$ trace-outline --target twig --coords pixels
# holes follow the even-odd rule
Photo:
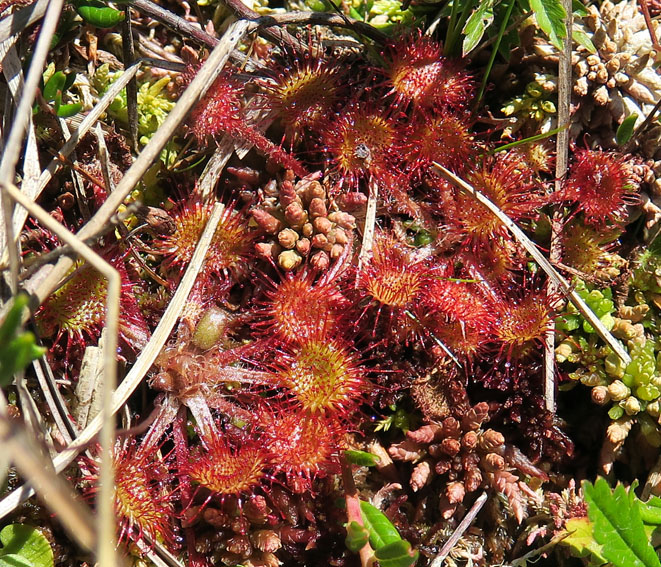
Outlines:
[[[572,0],[561,0],[566,13],[567,34],[563,40],[563,50],[559,53],[558,74],[558,124],[570,124],[570,107],[572,88],[572,68],[571,64],[572,50],[572,35],[573,13]],[[553,318],[549,323],[544,339],[544,396],[546,409],[551,412],[555,412],[555,322]],[[570,128],[564,128],[557,133],[556,145],[555,192],[559,191],[567,170],[569,152]],[[561,258],[559,235],[562,229],[560,212],[556,211],[552,214],[551,225],[551,235],[549,257],[550,262],[555,265]],[[549,279],[547,287],[547,294],[552,298],[558,287]]]
[[[135,152],[139,152],[138,135],[138,108],[137,95],[138,91],[137,80],[134,76],[128,83],[126,87],[127,103],[127,110],[129,126],[129,131],[132,147]],[[132,31],[131,16],[131,6],[125,6],[124,9],[125,18],[122,24],[122,51],[124,67],[126,68],[132,65],[135,60],[135,49]]]
[[[116,358],[119,322],[119,304],[121,288],[121,279],[117,270],[58,222],[45,210],[25,196],[13,184],[0,182],[3,191],[32,214],[48,230],[54,233],[63,241],[69,245],[107,279],[106,309],[105,320],[104,369],[103,410],[101,417],[102,426],[100,439],[102,448],[100,472],[101,485],[99,492],[99,562],[101,566],[114,567],[116,563],[114,505],[114,471],[112,461],[112,449],[115,427],[112,411],[112,395],[115,388],[117,371]]]
[[[361,249],[358,260],[358,270],[360,270],[371,256],[372,251],[376,220],[376,213],[378,198],[378,184],[373,175],[369,181],[369,193],[366,212]]]
[[[38,1],[15,12],[3,18],[0,22],[0,43],[13,39],[19,33],[42,17],[47,9],[50,0],[38,0]]]
[[[32,107],[37,89],[41,80],[45,61],[50,49],[51,40],[56,29],[63,4],[63,0],[50,0],[33,54],[23,90],[19,99],[12,126],[0,163],[0,180],[7,182],[12,182],[14,178],[14,169],[19,157],[22,146],[22,141],[24,137],[32,111]],[[0,247],[5,243],[0,242]]]
[[[253,23],[241,20],[230,26],[220,42],[207,59],[166,119],[141,152],[115,189],[90,220],[77,234],[82,241],[94,234],[103,227],[128,195],[134,188],[169,140],[176,129],[184,119],[190,109],[201,97],[221,72],[229,57],[229,53],[246,33],[255,27]],[[73,263],[71,259],[62,257],[34,291],[31,307],[33,310],[46,299],[69,269]]]
[[[160,352],[168,338],[176,322],[202,266],[212,239],[223,211],[223,206],[217,203],[212,213],[179,286],[162,317],[149,342],[113,395],[112,400],[113,413],[117,412],[124,404],[140,383]],[[75,441],[54,458],[53,463],[56,471],[60,472],[68,466],[82,449],[86,448],[90,441],[99,433],[102,421],[100,416],[96,416],[80,434]],[[34,489],[25,485],[16,489],[0,501],[0,519],[12,512],[20,503],[34,494]]]
[[[51,473],[51,465],[35,445],[30,435],[26,433],[21,425],[15,421],[10,421],[3,414],[0,418],[0,443],[5,454],[11,455],[11,459],[21,475],[28,479],[47,508],[57,514],[59,520],[74,541],[87,550],[95,549],[97,541],[96,534],[92,528],[94,521],[90,510],[76,498],[68,484],[62,478]]]
[[[384,44],[388,41],[388,37],[378,29],[365,22],[360,21],[338,14],[322,12],[288,12],[281,14],[275,14],[259,17],[256,21],[261,27],[265,27],[289,25],[320,25],[347,28],[371,39],[380,44]]]
[[[580,313],[595,330],[598,335],[618,356],[626,364],[631,363],[631,358],[621,345],[604,326],[595,314],[564,278],[539,251],[536,246],[510,218],[497,206],[468,183],[454,174],[438,163],[434,162],[433,166],[442,177],[456,186],[470,194],[500,220],[503,225],[512,233],[515,238],[533,258],[552,281],[570,300]]]
[[[436,556],[428,567],[441,567],[442,563],[471,524],[487,500],[487,493],[483,492],[476,500],[471,508],[466,514],[460,523],[454,531],[437,556]]]

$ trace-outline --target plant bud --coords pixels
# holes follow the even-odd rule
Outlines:
[[[329,233],[332,228],[332,222],[328,218],[324,217],[318,217],[314,219],[312,224],[316,231],[325,235]]]
[[[626,399],[631,393],[629,388],[625,384],[619,380],[616,380],[610,384],[607,389],[611,399],[616,402]]]
[[[447,455],[452,456],[456,455],[460,452],[461,448],[461,444],[458,439],[450,438],[445,438],[440,444],[441,451]]]
[[[308,218],[308,214],[299,203],[295,202],[287,206],[284,214],[287,221],[290,225],[297,228],[300,227],[307,222]]]
[[[291,181],[285,180],[280,184],[279,199],[282,207],[286,208],[291,204],[296,202],[300,205],[302,205],[301,201],[297,194]]]
[[[301,231],[302,231],[303,236],[307,237],[307,238],[311,237],[314,233],[314,229],[311,223],[305,223],[302,227]]]
[[[286,249],[289,250],[293,249],[299,236],[297,232],[290,228],[286,228],[278,233],[278,241],[281,246]]]
[[[266,233],[276,235],[283,227],[282,222],[267,212],[261,209],[254,209],[250,212],[253,218],[260,228],[266,232]]]
[[[326,217],[328,213],[325,201],[319,198],[315,198],[311,200],[308,208],[311,216],[313,219],[319,217]]]
[[[466,491],[464,486],[462,482],[458,481],[454,481],[447,484],[446,489],[446,496],[449,502],[453,504],[458,504],[462,502],[465,496]]]
[[[635,415],[641,411],[641,406],[639,400],[633,396],[629,396],[624,403],[623,408],[627,415]]]
[[[329,256],[326,252],[320,251],[311,256],[310,262],[313,268],[319,271],[322,271],[328,269],[330,262]]]
[[[225,336],[228,326],[232,320],[232,316],[225,310],[217,306],[213,306],[206,310],[197,324],[192,339],[193,344],[203,350],[208,350],[220,342]]]
[[[278,259],[278,263],[281,268],[287,271],[293,270],[301,264],[303,259],[296,251],[292,250],[287,250],[279,254]]]
[[[330,250],[330,258],[334,260],[340,257],[342,253],[344,250],[344,246],[343,246],[339,244],[333,244]]]
[[[610,401],[610,396],[608,388],[604,386],[597,386],[592,389],[591,393],[591,397],[593,402],[599,405],[604,405]]]
[[[505,460],[502,456],[494,453],[490,453],[485,456],[484,460],[488,467],[493,470],[504,470],[506,465]]]
[[[306,238],[301,238],[303,239],[299,239],[296,243],[296,249],[302,256],[306,256],[309,253],[311,246],[310,240]]]
[[[312,237],[311,242],[311,246],[314,248],[318,248],[320,249],[324,247],[328,242],[328,240],[325,235],[321,234],[316,234]]]

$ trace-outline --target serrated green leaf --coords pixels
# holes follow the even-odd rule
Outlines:
[[[0,558],[5,559],[9,556],[15,555],[23,558],[33,567],[53,567],[54,563],[54,557],[50,544],[44,535],[37,528],[22,524],[12,524],[4,527],[0,533],[0,541],[4,545],[0,551]]]
[[[633,494],[629,495],[623,486],[619,484],[612,492],[605,479],[599,477],[594,484],[583,481],[583,489],[588,508],[588,515],[594,526],[593,533],[596,542],[602,545],[602,556],[616,567],[661,567],[661,563],[654,549],[648,541],[638,508],[633,501]]]
[[[547,34],[551,42],[558,50],[562,49],[562,40],[567,34],[565,21],[566,17],[566,13],[562,5],[559,0],[530,0],[530,6],[533,11],[538,24],[542,31]]]
[[[652,497],[647,502],[643,502],[637,499],[636,502],[637,503],[641,519],[645,525],[646,524],[656,526],[661,525],[661,498],[657,497]]]
[[[482,38],[487,28],[493,23],[494,17],[494,13],[493,8],[494,0],[482,0],[466,22],[462,31],[465,35],[462,46],[463,56],[465,56],[473,50],[478,44]]]
[[[76,10],[83,20],[92,25],[99,28],[111,28],[124,20],[126,16],[124,12],[113,8],[98,0],[79,0],[74,3]]]
[[[349,550],[355,553],[359,552],[369,540],[369,533],[368,529],[354,521],[351,522],[346,525],[347,535],[344,542]]]
[[[586,33],[581,30],[577,29],[572,29],[572,39],[591,53],[596,53],[597,51],[595,46],[590,38]]]
[[[375,555],[381,567],[410,567],[415,564],[419,556],[419,552],[413,549],[408,541],[400,540],[384,546],[375,551]]]
[[[560,540],[560,543],[569,547],[573,555],[577,557],[588,557],[590,554],[597,564],[603,564],[607,561],[602,555],[602,546],[595,541],[593,533],[593,526],[588,517],[570,518],[565,524],[565,532],[567,536]]]
[[[402,539],[395,527],[383,513],[371,504],[362,500],[360,503],[362,517],[364,525],[369,533],[369,540],[372,547],[376,550],[384,546]]]
[[[636,122],[638,118],[638,113],[632,113],[624,119],[617,129],[616,136],[616,141],[619,146],[623,145],[627,143],[631,138],[633,134]]]
[[[377,465],[381,459],[378,456],[371,453],[361,451],[351,450],[345,450],[345,456],[350,463],[355,465],[371,467]]]

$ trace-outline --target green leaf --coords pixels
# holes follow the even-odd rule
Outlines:
[[[591,555],[599,565],[606,563],[606,559],[602,555],[602,546],[595,541],[593,531],[593,526],[588,517],[570,518],[565,524],[565,531],[568,535],[561,540],[560,543],[569,547],[573,555],[577,557],[586,557]]]
[[[585,5],[579,0],[572,0],[572,10],[574,14],[578,17],[582,18],[588,15],[588,11]]]
[[[67,79],[65,74],[61,71],[57,71],[49,78],[45,85],[42,93],[45,100],[50,101],[54,101],[56,97],[58,92],[62,92],[65,88],[65,84]]]
[[[625,118],[620,125],[617,130],[616,135],[616,141],[619,146],[623,145],[627,143],[631,138],[633,134],[636,122],[638,118],[638,114],[634,112]]]
[[[35,567],[33,563],[29,561],[25,558],[19,555],[13,554],[9,554],[4,556],[0,556],[0,567]]]
[[[345,541],[347,548],[351,551],[355,553],[359,552],[369,540],[369,530],[355,521],[353,521],[346,525],[347,534]]]
[[[478,6],[471,15],[467,21],[462,31],[465,35],[462,48],[464,56],[471,52],[478,44],[482,38],[487,28],[493,23],[494,17],[494,13],[493,8],[494,0],[482,0]]]
[[[402,539],[395,527],[385,515],[379,510],[368,502],[361,501],[360,504],[363,522],[365,527],[369,533],[369,540],[372,547],[376,550],[384,546]]]
[[[408,541],[400,540],[384,546],[375,551],[375,555],[381,567],[410,567],[415,564],[419,556],[419,552],[413,549]]]
[[[22,524],[12,524],[4,527],[0,533],[0,540],[4,546],[0,550],[0,560],[7,560],[8,557],[19,556],[27,561],[27,563],[8,563],[8,565],[17,566],[30,565],[33,567],[53,567],[54,563],[54,557],[50,544],[44,535],[37,528]]]
[[[362,466],[372,467],[379,463],[380,459],[378,456],[371,453],[361,451],[349,450],[345,450],[345,456],[349,462],[355,465]]]
[[[25,367],[33,360],[45,355],[46,349],[36,345],[35,336],[30,332],[19,333],[22,313],[28,302],[28,296],[20,293],[14,300],[13,304],[0,328],[0,386],[6,385],[10,383],[14,374]]]
[[[587,481],[583,481],[583,489],[588,508],[588,514],[594,526],[593,530],[595,541],[602,545],[602,553],[604,558],[616,567],[661,567],[661,563],[654,549],[648,541],[638,507],[635,505],[633,491],[629,495],[622,485],[618,485],[612,492],[605,479],[599,477],[593,485]]]
[[[539,26],[549,37],[552,44],[559,50],[563,49],[561,40],[567,35],[565,21],[566,17],[566,13],[559,0],[530,0],[530,5]]]
[[[572,39],[591,53],[596,53],[597,51],[590,37],[586,33],[581,30],[577,29],[572,29]]]
[[[56,112],[57,116],[63,118],[67,118],[73,116],[82,110],[83,105],[79,102],[74,103],[66,104],[61,104],[57,107]]]
[[[74,5],[79,15],[88,23],[99,28],[111,28],[121,22],[125,19],[125,13],[108,6],[104,3],[98,0],[77,0]]]
[[[643,523],[656,526],[661,524],[661,498],[655,496],[650,498],[647,502],[643,502],[637,499],[636,502],[638,506],[641,519]]]

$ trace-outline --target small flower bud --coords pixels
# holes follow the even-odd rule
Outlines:
[[[629,396],[624,403],[623,408],[628,415],[634,415],[640,412],[641,408],[640,402],[635,396]]]
[[[608,386],[608,392],[610,397],[613,401],[618,402],[625,399],[630,395],[631,391],[624,383],[619,380],[616,380]]]
[[[248,558],[252,553],[253,549],[248,537],[243,535],[238,535],[228,539],[226,543],[226,548],[229,552],[240,556],[244,558]]]
[[[301,238],[303,239],[299,239],[296,243],[296,249],[302,256],[306,256],[309,253],[311,246],[310,240],[306,238]]]
[[[356,222],[355,217],[349,214],[342,211],[337,211],[329,214],[327,218],[341,227],[347,229],[353,230],[356,226]]]
[[[328,244],[328,240],[325,235],[321,234],[316,234],[312,237],[311,241],[311,245],[313,248],[317,248],[321,249]]]
[[[656,401],[650,402],[647,406],[646,411],[653,417],[658,418],[661,414],[661,404],[659,400],[654,400]]]
[[[257,243],[255,246],[255,250],[257,255],[265,259],[275,259],[281,251],[281,246],[271,243]]]
[[[285,209],[289,205],[296,202],[300,205],[302,205],[301,201],[297,194],[291,181],[285,180],[280,184],[279,191],[279,199],[281,204]]]
[[[453,504],[458,504],[462,502],[465,496],[466,491],[464,486],[462,482],[458,481],[454,481],[447,484],[446,489],[446,496],[449,502]]]
[[[293,249],[299,237],[298,233],[290,228],[286,228],[278,233],[278,241],[282,247],[288,250]]]
[[[492,470],[504,470],[506,465],[505,460],[502,456],[494,453],[490,453],[485,456],[484,460],[487,466]]]
[[[347,235],[345,231],[343,229],[339,228],[335,228],[333,232],[335,237],[335,241],[337,244],[344,245],[348,244],[349,240]]]
[[[477,432],[473,431],[468,431],[463,437],[461,442],[464,447],[468,449],[473,449],[477,445],[478,441],[478,436]]]
[[[287,250],[279,254],[278,259],[278,263],[280,267],[284,270],[289,271],[293,270],[301,264],[303,259],[296,251],[292,250]]]
[[[319,217],[326,217],[328,213],[325,201],[319,198],[315,198],[311,200],[308,208],[311,216],[313,219]]]
[[[459,453],[461,449],[461,444],[458,439],[450,438],[446,438],[440,443],[440,447],[443,453],[450,456],[453,456]]]
[[[499,432],[492,429],[487,429],[480,437],[480,447],[486,451],[493,451],[497,449],[502,446],[505,442],[504,436]]]
[[[604,386],[597,386],[592,389],[591,393],[591,397],[593,402],[599,405],[604,405],[610,401],[610,396],[608,388]]]
[[[285,218],[290,225],[297,228],[300,227],[307,222],[308,218],[308,214],[299,203],[295,202],[288,205],[285,210]]]
[[[311,223],[305,223],[302,227],[301,231],[303,235],[304,236],[308,238],[311,237],[314,233],[314,229]]]
[[[282,222],[267,212],[261,209],[254,209],[250,212],[253,218],[260,228],[269,234],[273,234],[274,235],[283,228]]]
[[[343,246],[339,244],[333,244],[330,250],[330,258],[334,260],[340,257],[341,255],[344,250],[344,246]]]
[[[329,233],[333,226],[331,221],[325,217],[318,217],[314,219],[312,224],[316,231],[325,235]]]
[[[328,269],[330,263],[330,259],[327,253],[322,251],[319,251],[313,255],[310,259],[310,263],[315,270],[322,271]]]

